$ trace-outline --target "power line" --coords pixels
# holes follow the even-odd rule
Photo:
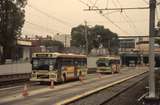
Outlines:
[[[108,15],[119,12],[120,11],[109,11],[111,12],[103,13],[104,15]]]
[[[148,6],[144,7],[133,7],[119,8],[91,8],[91,7],[90,5],[89,9],[84,9],[84,11],[103,11],[107,10],[110,11],[117,10],[121,11],[128,10],[142,10],[149,9],[149,7]]]
[[[96,3],[99,1],[97,0],[96,0],[93,6],[96,6]]]
[[[126,19],[126,21],[130,27],[131,29],[133,24],[133,29],[137,35],[138,34],[138,32],[136,28],[136,26],[132,20],[132,19],[130,19],[130,17],[127,14],[126,11],[120,13],[124,13],[125,17],[122,15],[124,18],[125,19],[126,16],[128,18],[128,20]],[[116,0],[117,2],[120,6],[122,8],[122,6],[119,0]],[[129,21],[131,21],[131,23]],[[130,20],[128,21],[128,20]]]
[[[132,27],[130,23],[129,22],[122,13],[122,10],[120,13],[121,17],[122,15],[123,20],[127,22],[129,27],[132,29]],[[113,5],[116,7],[118,7],[118,5],[114,2],[116,1],[112,0]],[[119,3],[120,8],[122,8],[121,4]],[[118,2],[119,2],[119,1],[118,0]]]
[[[129,27],[132,29],[132,27],[129,22],[124,15],[123,12],[120,12],[121,17],[122,15],[123,20],[127,22]],[[112,0],[112,1],[116,8],[117,7],[118,7],[116,3],[115,4],[114,0]],[[122,9],[120,2],[119,4]]]
[[[122,29],[122,28],[109,18],[104,15],[103,13],[99,12],[98,13],[105,18],[116,27],[123,32],[127,34],[130,34],[128,32]],[[84,4],[90,8],[92,7],[90,5],[86,3],[81,0],[77,0],[80,2]],[[93,7],[96,8],[97,10],[100,9],[96,6]]]
[[[148,5],[150,4],[145,0],[141,0]]]
[[[29,7],[42,14],[54,20],[55,20],[64,25],[71,27],[71,25],[69,23],[58,18],[43,11],[37,8],[32,6],[33,5],[28,4],[28,8]]]
[[[109,0],[106,0],[106,8],[108,8],[109,4]]]
[[[58,32],[60,32],[54,29],[47,28],[43,26],[33,23],[29,21],[25,20],[25,22],[32,25],[40,28],[40,29],[44,29],[53,33],[55,33],[55,31]]]

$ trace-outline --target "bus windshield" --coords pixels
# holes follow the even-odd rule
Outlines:
[[[32,69],[35,70],[49,70],[52,65],[53,70],[55,68],[56,60],[56,59],[51,58],[53,59],[43,58],[35,58],[33,59],[32,60]]]
[[[98,60],[97,62],[97,66],[100,67],[108,67],[110,63],[109,62],[108,60]]]

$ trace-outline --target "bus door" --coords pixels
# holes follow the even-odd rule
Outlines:
[[[57,59],[57,64],[56,62],[57,68],[57,77],[58,81],[62,81],[62,67],[63,63],[62,65],[62,59],[58,58]]]
[[[74,63],[74,68],[75,66],[74,71],[74,78],[78,78],[78,72],[80,68],[79,69],[80,63],[77,59]]]

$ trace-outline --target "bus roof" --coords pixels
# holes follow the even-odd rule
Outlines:
[[[59,53],[45,52],[39,52],[37,53],[33,53],[32,56],[34,59],[35,57],[42,58],[56,58],[60,57],[69,58],[86,58],[86,55],[76,54],[70,53],[66,54],[68,53]]]

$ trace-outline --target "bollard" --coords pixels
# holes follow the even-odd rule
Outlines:
[[[98,73],[98,76],[101,80],[102,76],[101,73]]]
[[[30,95],[28,93],[28,89],[27,84],[25,84],[22,92],[22,96],[25,96],[23,97]]]
[[[52,90],[54,87],[54,82],[55,81],[51,80],[50,87]]]
[[[81,74],[79,77],[80,82],[83,83],[83,76]]]

